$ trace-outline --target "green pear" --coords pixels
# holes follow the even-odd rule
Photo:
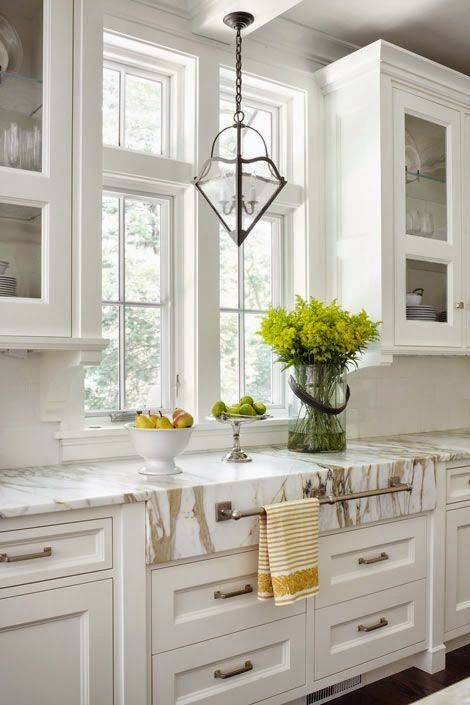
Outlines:
[[[255,410],[251,404],[245,403],[240,406],[240,414],[244,416],[255,416],[256,414]]]
[[[224,402],[220,400],[214,403],[211,409],[211,414],[215,417],[217,418],[221,416],[221,414],[227,411],[227,408]]]
[[[236,404],[229,406],[226,413],[230,416],[236,416],[240,415],[240,405]]]
[[[253,406],[254,402],[253,398],[251,396],[247,395],[241,397],[239,402],[240,406],[246,404]]]
[[[253,406],[256,413],[256,414],[261,416],[265,414],[267,410],[267,409],[266,405],[262,402],[255,402]]]

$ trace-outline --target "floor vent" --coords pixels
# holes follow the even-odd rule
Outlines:
[[[306,698],[306,705],[311,705],[325,702],[349,691],[361,687],[362,681],[362,676],[360,675],[355,677],[347,679],[339,683],[329,686],[310,694]]]

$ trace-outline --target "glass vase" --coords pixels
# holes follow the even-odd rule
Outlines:
[[[347,375],[345,368],[326,364],[316,364],[295,367],[289,381],[293,393],[289,409],[288,450],[309,453],[342,451],[346,449],[346,407],[349,395],[346,379]]]

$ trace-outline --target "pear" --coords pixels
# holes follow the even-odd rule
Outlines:
[[[265,404],[261,402],[255,402],[253,406],[254,410],[255,410],[256,414],[261,416],[265,414],[267,410],[267,408]]]
[[[241,397],[239,402],[240,406],[247,404],[251,406],[253,406],[254,402],[253,398],[251,396],[247,395],[246,395],[242,397]]]
[[[256,412],[252,405],[245,402],[240,407],[240,415],[245,416],[255,416]]]
[[[153,419],[149,416],[141,414],[138,414],[135,419],[135,427],[143,429],[155,429],[155,423]]]
[[[239,404],[235,404],[228,407],[227,412],[229,416],[236,416],[240,415],[240,406]]]
[[[173,416],[173,425],[175,429],[189,428],[193,426],[194,420],[191,414],[183,410],[179,410],[179,413]]]
[[[171,421],[165,416],[162,415],[161,410],[156,418],[156,425],[155,427],[160,430],[166,430],[173,429],[173,425]]]
[[[215,418],[220,417],[222,413],[226,412],[227,408],[224,402],[220,400],[214,403],[211,409],[211,413]]]

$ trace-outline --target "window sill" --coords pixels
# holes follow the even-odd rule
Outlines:
[[[60,443],[62,462],[71,462],[136,456],[127,431],[124,425],[104,426],[100,428],[85,428],[81,430],[55,433],[55,437]],[[200,452],[214,450],[225,450],[229,448],[232,435],[230,426],[221,425],[215,421],[208,420],[196,425],[188,448],[186,453]],[[284,417],[269,419],[261,423],[247,425],[241,430],[242,443],[246,446],[263,446],[287,442],[288,419]]]

